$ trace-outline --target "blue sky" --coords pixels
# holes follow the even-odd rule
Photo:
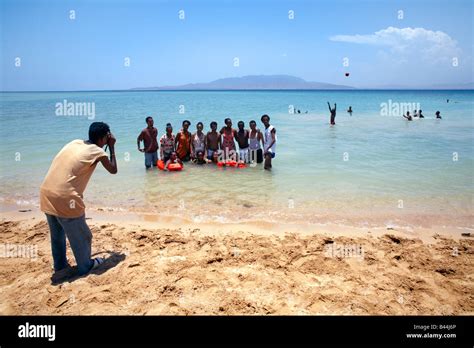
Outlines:
[[[348,0],[315,1],[303,0],[259,0],[248,1],[212,0],[188,1],[100,0],[66,1],[1,0],[1,90],[64,90],[121,89],[203,82],[225,77],[259,74],[289,74],[311,81],[325,82],[363,87],[394,85],[409,86],[473,82],[473,0],[352,1]],[[343,67],[343,57],[349,58],[349,67]],[[130,67],[124,67],[125,57],[130,57]],[[294,10],[294,20],[288,18],[288,10]],[[234,67],[234,57],[239,57],[240,66]],[[185,19],[180,21],[179,10],[184,10]],[[75,20],[69,18],[71,9],[75,12]],[[403,19],[398,19],[398,10],[403,10]],[[21,66],[15,66],[17,56],[21,59]],[[458,65],[453,67],[453,58],[457,59]],[[345,71],[350,72],[350,77],[343,76]]]

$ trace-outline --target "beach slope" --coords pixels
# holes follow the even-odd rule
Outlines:
[[[39,251],[36,260],[24,258],[0,258],[0,315],[88,315],[92,314],[183,315],[208,314],[212,315],[301,314],[386,315],[424,314],[429,315],[474,315],[473,249],[474,241],[470,238],[454,239],[431,232],[432,240],[428,242],[393,231],[378,234],[369,232],[359,236],[341,234],[330,236],[326,233],[259,233],[239,228],[220,233],[202,228],[166,228],[151,224],[145,225],[131,222],[105,223],[93,220],[89,221],[93,235],[93,254],[108,256],[106,263],[86,277],[76,278],[72,268],[52,277],[48,227],[43,219],[30,217],[19,221],[4,219],[0,222],[1,244],[36,245]],[[358,246],[363,253],[348,257],[341,254],[340,246]],[[74,264],[74,259],[68,247],[68,260]]]

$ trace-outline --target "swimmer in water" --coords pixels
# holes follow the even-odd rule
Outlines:
[[[406,115],[404,115],[402,116],[408,120],[408,121],[412,121],[412,117],[409,112],[408,110]]]
[[[199,151],[196,153],[196,157],[192,160],[193,163],[198,164],[200,165],[205,164],[212,162],[212,161],[207,159],[204,155],[204,151]]]
[[[329,108],[330,114],[330,123],[331,125],[335,125],[336,109],[336,103],[334,104],[334,108],[331,108],[330,104],[331,103],[327,102]]]
[[[174,151],[173,151],[170,156],[169,160],[165,163],[165,167],[164,170],[167,171],[169,170],[169,166],[170,164],[174,164],[178,163],[182,165],[183,164],[181,160],[178,157],[176,152]]]

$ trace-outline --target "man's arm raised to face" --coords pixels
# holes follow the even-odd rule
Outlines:
[[[107,171],[112,174],[117,174],[118,170],[116,159],[114,146],[116,141],[115,137],[111,134],[110,133],[109,138],[109,139],[107,144],[110,150],[110,159],[106,157],[103,157],[99,160]]]

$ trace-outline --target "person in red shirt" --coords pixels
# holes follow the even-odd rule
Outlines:
[[[188,130],[191,123],[189,120],[184,120],[182,123],[182,129],[176,134],[175,140],[176,152],[179,159],[185,162],[189,161],[191,158],[191,147],[192,135]]]
[[[158,156],[157,149],[158,151],[158,140],[157,142],[158,130],[154,126],[154,122],[152,117],[146,117],[147,128],[143,129],[137,139],[137,146],[139,151],[144,152],[145,156],[145,165],[148,170],[152,166],[157,166]],[[140,148],[140,143],[142,140],[144,143],[144,149]]]

